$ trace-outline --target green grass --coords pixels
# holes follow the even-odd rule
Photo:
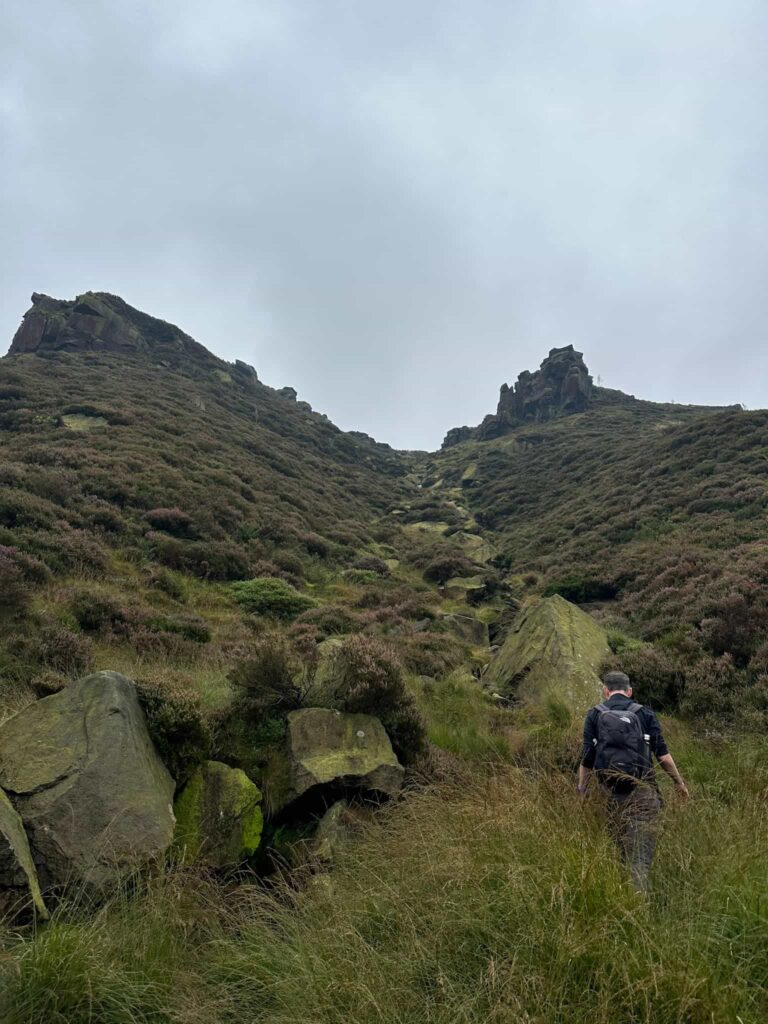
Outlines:
[[[307,876],[307,886],[218,888],[174,873],[88,917],[60,911],[37,935],[7,934],[4,949],[4,1024],[134,1024],[140,1022],[231,1024],[475,1024],[518,1022],[549,1024],[762,1024],[768,1011],[768,881],[764,868],[768,849],[768,747],[764,742],[712,747],[680,733],[676,752],[692,780],[692,800],[686,807],[667,799],[650,900],[646,903],[626,883],[596,808],[575,799],[572,775],[538,775],[507,766],[460,777],[454,783],[416,793],[377,816],[343,852],[331,876]]]

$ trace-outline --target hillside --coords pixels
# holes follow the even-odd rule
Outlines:
[[[765,800],[768,775],[768,548],[765,537],[768,413],[651,403],[596,386],[580,352],[554,349],[536,372],[523,372],[480,426],[451,429],[439,453],[399,452],[362,434],[342,432],[288,389],[272,390],[249,365],[221,360],[176,327],[134,309],[114,295],[88,292],[69,302],[37,294],[0,368],[0,910],[0,1017],[9,1024],[445,1024],[490,1022],[684,1024],[766,1019],[768,982]],[[595,807],[578,805],[573,790],[580,724],[607,666],[630,672],[639,698],[668,713],[663,724],[694,793],[690,808],[668,799],[650,903],[627,888]],[[92,820],[117,817],[131,777],[144,779],[134,839],[152,851],[127,871]],[[27,883],[39,877],[37,913],[53,912],[47,925],[29,909]],[[118,711],[130,725],[130,740],[115,731]],[[60,828],[74,830],[73,850],[58,838]]]

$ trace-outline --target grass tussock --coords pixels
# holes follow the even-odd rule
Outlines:
[[[547,1024],[706,1024],[729,1021],[756,1024],[768,1016],[768,884],[764,868],[768,847],[768,748],[763,744],[715,750],[680,736],[678,745],[694,782],[690,805],[668,804],[648,903],[628,888],[595,807],[578,804],[570,775],[533,776],[511,766],[415,794],[372,821],[342,855],[331,876],[313,876],[301,890],[243,887],[226,893],[168,878],[132,899],[123,898],[88,921],[62,913],[35,938],[9,937],[5,948],[5,1020],[12,1024],[178,1022],[297,1024],[486,1024],[490,1022]]]

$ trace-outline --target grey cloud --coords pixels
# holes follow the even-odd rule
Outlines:
[[[768,12],[756,2],[577,0],[369,5],[339,0],[136,2],[34,2],[9,8],[0,46],[0,123],[2,131],[0,328],[8,341],[33,289],[65,297],[90,288],[114,291],[141,308],[175,322],[221,356],[251,361],[270,384],[289,384],[346,429],[362,429],[402,447],[436,447],[449,426],[477,421],[494,407],[499,384],[538,364],[550,346],[573,342],[607,383],[658,400],[766,405],[765,280],[768,261],[768,209],[766,124]]]

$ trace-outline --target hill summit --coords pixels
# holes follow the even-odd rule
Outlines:
[[[60,300],[41,293],[32,293],[32,306],[25,314],[9,349],[8,355],[31,354],[44,355],[57,352],[82,352],[95,351],[148,356],[168,366],[189,365],[189,360],[208,369],[226,364],[176,326],[135,309],[119,297],[108,293],[88,291],[71,300]]]

